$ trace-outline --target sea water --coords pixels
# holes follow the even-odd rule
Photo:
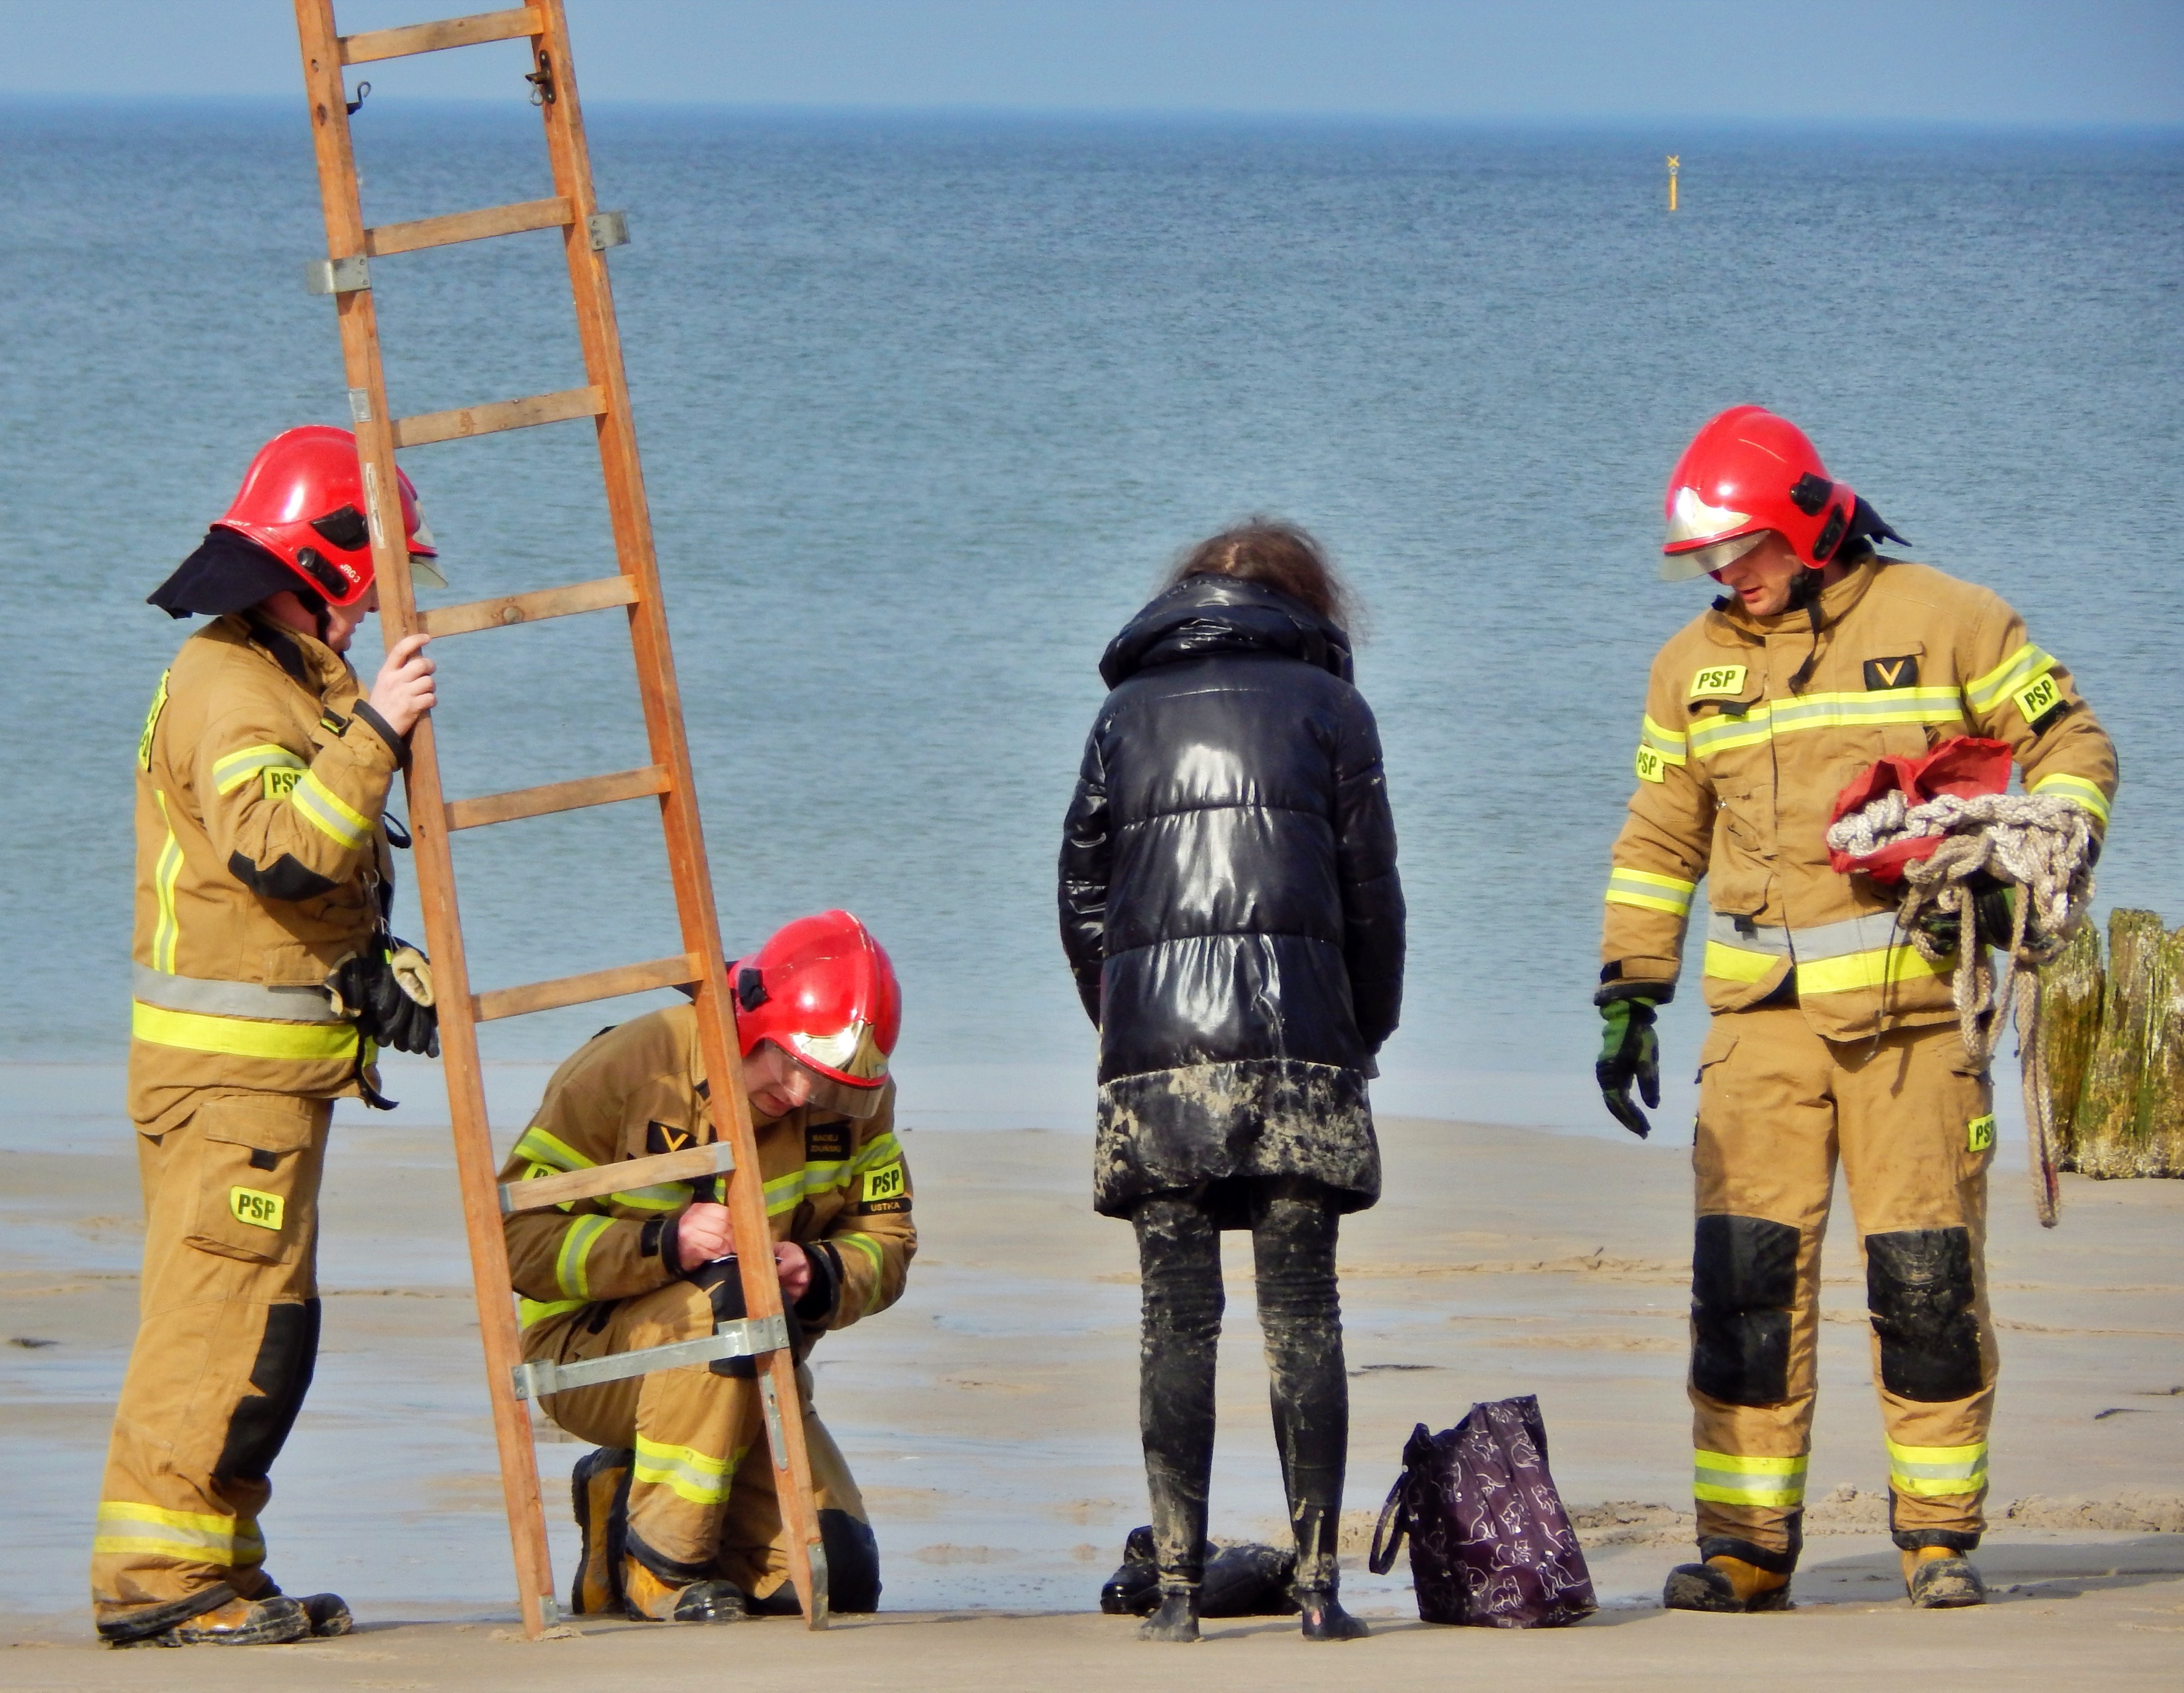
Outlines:
[[[2075,671],[2120,746],[2125,777],[2100,895],[2184,922],[2184,751],[2176,733],[2184,357],[2184,142],[2175,134],[1603,131],[772,114],[599,106],[589,116],[601,203],[627,209],[632,240],[610,262],[723,928],[732,954],[800,911],[846,905],[883,938],[905,984],[905,1110],[920,1122],[1085,1124],[1094,1046],[1055,938],[1053,862],[1105,644],[1188,543],[1251,512],[1301,520],[1329,543],[1367,608],[1357,677],[1381,721],[1412,923],[1404,1023],[1384,1054],[1382,1109],[1612,1129],[1589,1090],[1600,888],[1627,790],[1647,659],[1708,592],[1654,580],[1662,483],[1690,432],[1720,407],[1754,400],[1794,416],[1923,559],[1998,588]],[[14,104],[0,107],[0,1055],[111,1066],[124,1048],[131,889],[131,755],[158,672],[187,631],[141,602],[226,504],[254,447],[283,426],[347,419],[332,308],[300,280],[325,244],[302,103]],[[638,803],[461,835],[456,856],[473,980],[489,988],[666,955],[677,947],[653,808]],[[448,791],[476,794],[648,763],[621,619],[595,616],[440,643]],[[408,415],[581,383],[555,231],[374,262],[392,406]],[[577,422],[407,452],[453,584],[437,603],[592,578],[613,569],[588,426]],[[534,116],[521,105],[406,104],[394,76],[354,120],[368,222],[388,222],[549,193]],[[638,1000],[488,1026],[488,1058],[523,1066],[509,1110],[557,1056]],[[1687,1075],[1699,1011],[1680,1002],[1668,1016],[1670,1069]],[[1663,152],[1682,155],[1682,209],[1664,209]]]

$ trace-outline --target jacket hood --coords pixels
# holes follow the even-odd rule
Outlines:
[[[1145,605],[1110,643],[1100,662],[1100,675],[1111,689],[1145,669],[1207,656],[1257,654],[1294,659],[1324,670],[1347,682],[1354,679],[1350,638],[1345,631],[1277,589],[1224,576],[1205,575],[1188,578]]]

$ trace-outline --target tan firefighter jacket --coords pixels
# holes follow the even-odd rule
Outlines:
[[[1880,1028],[1953,1020],[1949,961],[1929,963],[1894,923],[1895,894],[1830,867],[1824,835],[1836,793],[1880,756],[1918,756],[1952,736],[1991,737],[2012,747],[2026,791],[2067,796],[2106,826],[2118,776],[2114,749],[2063,666],[2029,640],[2020,616],[1995,593],[1919,564],[1870,558],[1822,593],[1817,667],[1795,695],[1789,684],[1814,645],[1810,619],[1802,609],[1754,619],[1737,604],[1706,612],[1666,643],[1652,665],[1628,818],[1613,847],[1602,950],[1604,981],[1676,979],[1696,883],[1708,882],[1702,969],[1705,1000],[1716,1011],[1744,1009],[1769,997],[1793,972],[1796,998],[1814,1033],[1836,1041],[1869,1036]]]
[[[401,738],[370,707],[348,662],[316,640],[240,613],[221,617],[187,638],[156,689],[137,749],[130,1111],[141,1129],[157,1134],[187,1113],[197,1090],[217,1087],[326,1098],[354,1093],[360,1052],[356,1028],[336,1019],[320,985],[336,964],[370,939],[391,892],[391,863],[381,818],[391,780],[406,754]]]
[[[828,1258],[840,1290],[833,1308],[806,1326],[844,1328],[900,1298],[916,1245],[909,1175],[893,1125],[893,1083],[874,1117],[856,1121],[811,1106],[755,1124],[772,1240],[794,1240]],[[716,1139],[693,1007],[677,1005],[597,1035],[561,1066],[500,1174],[507,1183],[709,1144]],[[587,1306],[650,1292],[677,1278],[674,1222],[694,1198],[721,1199],[724,1177],[630,1189],[506,1217],[504,1227],[527,1357],[551,1351],[557,1333]]]

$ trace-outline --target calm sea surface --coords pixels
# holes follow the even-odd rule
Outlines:
[[[1092,1044],[1053,938],[1051,861],[1105,643],[1180,546],[1246,512],[1293,515],[1332,543],[1370,609],[1358,677],[1383,723],[1414,937],[1404,1027],[1387,1053],[1384,1107],[1587,1126],[1598,894],[1624,795],[1646,659],[1705,595],[1652,579],[1662,482],[1692,428],[1720,406],[1754,399],[1793,415],[1927,560],[1996,586],[2075,669],[2120,745],[2126,779],[2100,893],[2184,923],[2184,743],[2176,733],[2184,503],[2184,139],[1917,132],[1580,134],[1393,128],[791,117],[604,108],[592,115],[603,203],[628,208],[633,243],[611,258],[725,929],[733,951],[799,911],[846,904],[893,950],[909,996],[905,1066],[926,1121],[1084,1122]],[[345,419],[332,309],[298,280],[323,240],[301,105],[0,106],[0,1056],[99,1066],[122,1054],[131,905],[130,758],[152,684],[184,631],[140,602],[225,504],[255,445],[285,426]],[[674,946],[657,831],[634,805],[464,836],[458,860],[475,977],[490,987],[660,955]],[[599,617],[443,644],[450,791],[476,794],[645,762],[619,622]],[[556,237],[538,233],[374,265],[395,409],[417,413],[579,382]],[[408,454],[460,599],[588,578],[611,569],[588,429],[566,425]],[[547,194],[534,119],[525,109],[404,105],[393,83],[357,120],[370,221],[390,221]],[[549,1061],[635,1001],[492,1026],[490,1058]],[[1670,1065],[1687,1074],[1696,1009],[1675,1007]],[[1661,154],[1681,150],[1684,209],[1663,212]]]

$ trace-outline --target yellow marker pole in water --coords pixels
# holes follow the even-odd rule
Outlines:
[[[1673,212],[1678,209],[1678,174],[1680,167],[1680,155],[1669,154],[1667,158],[1668,176],[1668,209]]]

